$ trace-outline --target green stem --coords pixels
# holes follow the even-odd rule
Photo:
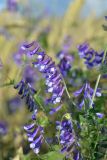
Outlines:
[[[66,92],[69,99],[71,98],[71,97],[67,88],[67,86],[64,79],[62,74],[60,73],[62,80],[65,87]],[[58,66],[57,68],[59,71],[60,72],[60,70]]]
[[[92,98],[91,105],[90,103],[90,108],[92,108],[92,106],[95,96],[98,86],[101,76],[101,74],[99,74],[95,85],[94,92]]]
[[[37,93],[34,95],[34,99],[36,100],[39,105],[39,106],[45,113],[45,110],[41,103],[38,101],[38,96],[41,91],[41,89],[39,89]]]
[[[45,113],[45,109],[44,108],[38,100],[36,96],[35,99],[39,105],[39,106]]]
[[[95,85],[94,92],[92,98],[91,105],[90,103],[90,108],[92,108],[92,106],[95,96],[99,83],[101,76],[101,74],[99,74]],[[102,58],[102,63],[104,63],[106,57],[107,47],[104,52],[103,59]]]
[[[65,88],[67,94],[69,99],[71,98],[70,94],[69,93],[64,79],[62,75],[62,78]]]

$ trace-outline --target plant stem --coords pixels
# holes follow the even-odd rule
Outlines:
[[[101,76],[101,74],[99,74],[95,85],[94,91],[92,96],[91,105],[90,103],[90,108],[92,108],[92,106],[95,96],[99,83]],[[107,47],[104,52],[103,59],[102,58],[102,63],[104,63],[106,57]]]
[[[90,103],[90,108],[92,108],[92,106],[95,96],[98,86],[101,76],[101,74],[99,74],[95,85],[94,92],[92,98],[91,105]]]
[[[64,79],[62,75],[62,78],[65,88],[67,94],[69,99],[71,98],[70,94],[69,93]]]
[[[69,99],[71,98],[71,97],[68,91],[67,86],[63,77],[63,76],[60,71],[59,67],[56,68],[59,70],[63,83],[65,87],[66,92]]]
[[[45,110],[41,103],[38,101],[37,97],[35,97],[35,99],[39,105],[39,106],[43,111],[44,113],[45,111]]]

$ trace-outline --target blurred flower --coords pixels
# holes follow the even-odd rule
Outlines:
[[[17,11],[18,9],[18,7],[17,0],[7,0],[7,9],[10,11]]]
[[[15,62],[18,66],[23,65],[24,61],[23,63],[23,58],[24,52],[22,48],[20,48],[17,53],[16,52],[13,56],[13,58]]]
[[[26,104],[28,105],[28,109],[31,111],[32,111],[37,108],[37,104],[35,103],[34,96],[36,94],[36,90],[32,88],[30,84],[22,80],[18,83],[18,84],[14,86],[15,89],[19,89],[19,90],[18,94],[21,95],[22,100],[24,98],[26,98]]]
[[[77,148],[78,148],[78,143],[76,142],[76,138],[74,132],[71,120],[69,119],[65,119],[67,120],[63,120],[62,122],[57,121],[56,124],[57,125],[56,128],[58,131],[58,136],[57,134],[58,140],[60,143],[62,150],[61,148],[61,152],[66,154],[66,157],[69,157],[67,158],[71,157],[71,153],[73,155],[73,159],[75,160],[79,160],[80,156],[79,152]]]
[[[104,116],[104,114],[102,113],[96,113],[97,117],[99,118],[103,118]]]
[[[104,51],[103,51],[99,53],[93,49],[91,49],[87,43],[83,43],[83,44],[77,46],[80,58],[84,58],[85,59],[85,63],[88,68],[91,68],[96,66],[101,65],[104,53]]]
[[[68,35],[67,37],[65,37],[64,43],[62,47],[62,49],[57,55],[57,57],[60,61],[58,65],[61,72],[63,76],[66,76],[69,71],[71,68],[71,63],[72,63],[74,58],[73,57],[69,52],[69,48],[71,47],[71,39]]]
[[[24,68],[24,72],[22,76],[25,80],[26,82],[32,84],[30,85],[34,85],[37,80],[39,79],[38,76],[33,76],[36,75],[37,75],[37,73],[34,68],[33,68],[29,65],[28,65]]]
[[[103,74],[105,75],[102,75],[102,78],[107,78],[107,74]]]
[[[82,96],[82,101],[78,104],[80,105],[78,105],[80,109],[84,106],[86,100],[90,101],[89,102],[89,107],[92,99],[92,98],[94,90],[91,88],[89,83],[85,83],[81,88],[73,93],[75,97]],[[96,92],[96,96],[99,97],[101,96],[101,89],[98,88]]]
[[[84,72],[79,68],[74,68],[76,69],[72,69],[72,70],[69,74],[69,82],[72,86],[77,87],[81,86],[83,82],[86,78],[86,74],[84,74]]]
[[[72,44],[72,38],[68,35],[67,34],[64,38],[63,44],[62,45],[62,49],[64,52],[68,52]]]
[[[7,123],[3,121],[0,121],[0,136],[2,136],[6,135],[8,131],[7,127]]]
[[[107,16],[105,16],[106,21],[107,20]]]
[[[16,96],[17,97],[14,97],[11,99],[7,101],[7,105],[8,107],[9,113],[13,113],[17,111],[16,110],[20,108],[22,105],[20,98]]]

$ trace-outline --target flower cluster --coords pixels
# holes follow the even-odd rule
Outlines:
[[[78,105],[80,109],[84,106],[82,105],[85,105],[85,100],[88,100],[89,101],[89,105],[90,107],[90,103],[91,103],[94,90],[91,88],[89,83],[85,83],[81,88],[73,93],[75,97],[82,96],[82,101],[78,104],[80,105]],[[99,97],[101,96],[101,90],[99,87],[96,92],[96,96]],[[94,105],[93,103],[92,105]]]
[[[91,68],[96,66],[101,65],[102,59],[103,59],[104,51],[103,51],[99,53],[93,49],[89,47],[90,46],[86,43],[82,43],[84,44],[78,45],[77,49],[78,47],[78,50],[80,58],[84,58],[85,59],[85,63],[88,68]]]
[[[44,132],[43,127],[39,126],[34,123],[30,123],[32,124],[26,125],[25,124],[24,129],[27,133],[28,140],[30,143],[30,147],[34,152],[34,153],[38,154],[40,152],[40,148],[42,144],[44,138],[43,135]],[[37,111],[36,109],[35,112],[35,116],[36,118]]]
[[[73,61],[73,56],[71,55],[67,52],[65,51],[67,50],[63,50],[61,51],[57,54],[57,58],[58,57],[60,61],[58,65],[61,72],[63,76],[66,76],[69,71],[71,68],[72,67],[71,64]]]
[[[44,76],[46,80],[45,85],[46,83],[47,88],[47,92],[50,93],[52,93],[52,96],[48,99],[47,100],[48,103],[56,104],[61,102],[61,98],[63,94],[65,87],[62,82],[62,78],[60,73],[56,65],[55,66],[55,62],[52,61],[52,58],[47,55],[42,49],[36,41],[31,42],[33,43],[27,44],[29,43],[24,43],[21,47],[21,51],[22,53],[22,49],[28,56],[29,54],[29,57],[33,57],[36,58],[36,61],[32,62],[33,66],[39,70]]]
[[[28,107],[29,110],[32,111],[36,109],[37,108],[37,104],[35,103],[34,96],[36,94],[36,90],[31,87],[31,85],[23,80],[21,80],[18,84],[14,86],[14,88],[20,90],[18,92],[19,96],[20,94],[22,99],[25,98],[26,98],[26,103]]]
[[[58,131],[58,135],[57,136],[59,141],[62,148],[61,151],[62,153],[66,153],[66,157],[71,157],[72,154],[74,160],[79,160],[80,156],[78,149],[79,144],[76,142],[76,137],[74,132],[72,123],[70,119],[66,119],[61,122],[58,121],[56,122],[57,126],[58,127],[56,127]]]

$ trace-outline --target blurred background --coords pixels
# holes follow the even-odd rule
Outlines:
[[[107,0],[43,0],[0,0],[0,88],[0,151],[0,157],[7,160],[11,157],[15,159],[20,155],[18,154],[23,154],[21,146],[23,146],[24,153],[28,153],[27,149],[24,150],[24,147],[26,138],[23,132],[23,126],[29,118],[29,113],[24,106],[24,104],[17,95],[17,91],[15,91],[12,84],[13,84],[14,79],[17,83],[20,80],[22,75],[29,79],[29,77],[31,78],[32,74],[38,74],[28,68],[23,64],[22,64],[20,55],[17,55],[17,51],[21,44],[26,41],[31,42],[34,40],[38,41],[40,44],[53,59],[57,62],[56,55],[62,48],[64,41],[65,37],[69,36],[72,40],[70,47],[70,51],[76,59],[74,64],[74,68],[81,69],[81,73],[77,82],[79,82],[78,86],[82,84],[82,78],[86,76],[86,74],[84,71],[88,72],[82,60],[80,63],[77,51],[77,45],[85,41],[89,42],[91,46],[97,50],[103,50],[107,44],[107,36],[102,26],[107,24],[103,16],[107,15]],[[87,74],[89,75],[88,80],[93,83],[96,79],[97,73],[95,70]],[[37,81],[40,79],[34,77],[32,83]],[[103,80],[103,87],[107,83]],[[92,76],[94,72],[95,77]],[[37,90],[40,85],[37,86]],[[78,79],[78,75],[76,78]],[[77,72],[80,73],[80,71]]]
[[[50,16],[54,15],[52,16],[62,16],[65,12],[70,3],[72,3],[76,0],[61,0],[61,2],[57,0],[51,0],[51,2],[48,0],[23,0],[23,2],[20,1],[22,0],[13,0],[16,1],[18,3],[20,11],[22,10],[22,6],[21,3],[28,3],[29,7],[31,7],[33,11],[35,16],[38,15],[44,11],[42,10],[46,10],[49,14]],[[93,12],[97,15],[95,16],[100,16],[104,14],[106,12],[107,8],[107,1],[105,0],[101,1],[103,0],[85,0],[84,4],[82,8],[82,16],[85,17],[91,13],[89,12]],[[0,3],[0,10],[6,9],[7,7],[7,0],[1,0]]]

